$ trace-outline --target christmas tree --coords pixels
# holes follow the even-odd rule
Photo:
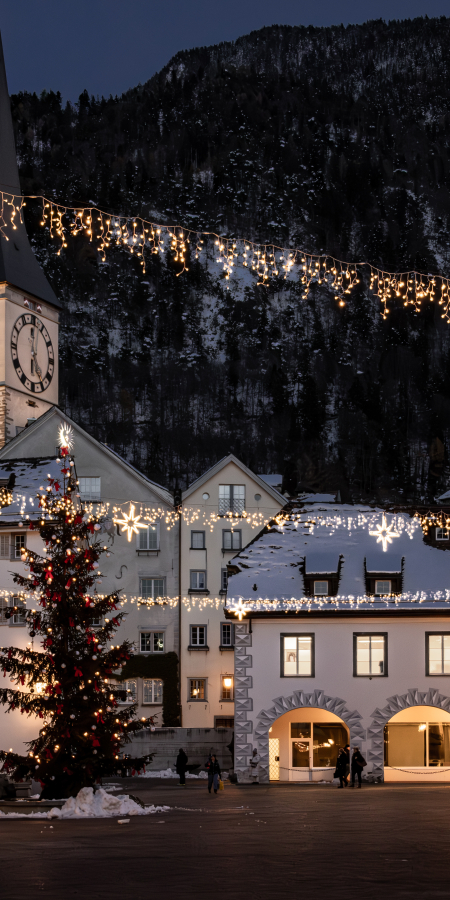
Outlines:
[[[24,547],[22,559],[30,575],[14,574],[14,580],[22,589],[22,596],[30,601],[25,616],[30,637],[40,637],[41,649],[1,648],[0,667],[17,687],[0,689],[0,701],[11,711],[16,710],[43,722],[38,736],[27,744],[28,755],[0,751],[3,769],[15,779],[32,778],[41,782],[43,788],[41,799],[75,796],[82,787],[91,786],[103,777],[123,773],[125,767],[140,770],[151,757],[124,760],[123,748],[135,732],[152,724],[152,719],[135,720],[136,705],[118,706],[117,692],[110,683],[111,676],[131,657],[133,647],[128,640],[117,646],[109,644],[123,617],[118,591],[104,597],[98,593],[99,559],[106,550],[99,541],[100,519],[84,510],[77,492],[74,463],[66,446],[61,451],[61,479],[57,480],[48,475],[48,486],[39,490],[40,520],[29,524],[30,530],[38,529],[45,546],[41,555]],[[16,607],[9,610],[11,615],[18,611]]]

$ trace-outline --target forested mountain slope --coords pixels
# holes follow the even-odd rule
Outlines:
[[[120,97],[97,100],[85,92],[76,105],[63,105],[57,93],[11,97],[23,193],[43,193],[67,203],[90,203],[118,213],[145,214],[161,221],[334,254],[343,259],[366,259],[395,270],[408,266],[449,275],[450,167],[450,19],[418,19],[411,21],[328,28],[270,27],[227,44],[179,53],[158,75]],[[170,487],[182,487],[231,450],[257,472],[282,471],[288,488],[340,488],[344,498],[429,499],[448,484],[446,448],[450,437],[450,330],[432,305],[419,314],[399,307],[383,322],[376,301],[362,282],[344,310],[340,310],[326,288],[317,286],[305,302],[295,281],[259,287],[242,268],[228,284],[214,265],[213,245],[180,276],[171,254],[152,257],[144,277],[131,258],[115,250],[104,264],[83,238],[74,239],[60,256],[38,224],[41,215],[29,204],[26,218],[35,249],[64,305],[61,345],[61,404],[70,415],[152,477]]]

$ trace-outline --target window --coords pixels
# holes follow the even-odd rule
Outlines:
[[[242,546],[241,534],[241,530],[222,530],[222,549],[225,551],[233,551],[240,550]]]
[[[324,596],[328,595],[328,580],[314,580],[314,595],[319,596]]]
[[[234,717],[230,717],[216,716],[214,719],[214,728],[234,728]]]
[[[245,485],[219,485],[219,514],[225,514],[229,512],[233,512],[241,515],[245,509]]]
[[[9,559],[10,555],[10,534],[2,534],[0,537],[0,558]]]
[[[26,625],[25,611],[26,613],[26,602],[18,596],[13,596],[10,600],[10,607],[14,607],[17,611],[9,617],[9,625]]]
[[[140,649],[141,653],[164,653],[164,632],[148,631],[142,631],[140,634]]]
[[[391,580],[375,580],[375,595],[385,595],[391,593]]]
[[[335,768],[339,750],[345,746],[348,741],[348,734],[347,729],[343,724],[335,723],[319,723],[303,722],[301,723],[291,723],[291,764],[293,768]]]
[[[118,700],[119,703],[137,703],[137,680],[131,680],[120,683],[118,686],[119,689]]]
[[[354,634],[354,675],[374,677],[387,675],[387,634],[378,633],[376,634],[369,634],[361,633],[359,634]]]
[[[226,593],[228,588],[228,573],[226,568],[222,568],[221,571],[221,583],[220,592],[222,592]]]
[[[450,538],[450,533],[448,529],[437,527],[436,530],[436,540],[439,541],[448,541]]]
[[[207,649],[207,626],[200,626],[190,625],[190,648],[198,648]]]
[[[230,701],[234,700],[234,679],[232,675],[225,674],[221,676],[221,695],[220,697],[221,701]]]
[[[8,604],[6,600],[4,598],[0,598],[0,624],[8,624],[9,619],[8,621],[7,615],[6,613],[8,608]]]
[[[234,624],[230,622],[225,623],[221,623],[220,630],[220,648],[234,648]]]
[[[87,501],[101,501],[101,477],[79,477],[78,481],[79,483],[79,491],[81,499]]]
[[[152,599],[163,598],[165,595],[165,582],[164,578],[150,578],[144,577],[140,579],[140,597],[147,599]]]
[[[159,549],[159,542],[158,525],[150,525],[145,529],[140,529],[136,539],[137,541],[137,551],[155,551]]]
[[[205,549],[205,531],[191,531],[191,549]]]
[[[450,723],[394,723],[386,724],[384,731],[385,765],[393,767],[441,767],[450,765]]]
[[[163,682],[159,679],[143,679],[143,704],[161,704],[163,697]]]
[[[21,559],[21,551],[26,545],[26,538],[25,534],[18,534],[13,536],[13,558],[17,559]]]
[[[206,590],[206,571],[202,570],[191,570],[190,575],[190,591],[202,591]]]
[[[450,675],[450,633],[444,633],[440,634],[432,633],[426,633],[426,675]]]
[[[188,700],[193,701],[202,701],[206,700],[206,679],[193,678],[188,680]]]
[[[314,677],[314,634],[293,634],[287,635],[281,635],[281,676]]]

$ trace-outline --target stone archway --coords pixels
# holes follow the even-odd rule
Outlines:
[[[416,689],[409,689],[404,695],[394,695],[387,699],[387,705],[381,709],[376,709],[372,716],[372,724],[366,733],[371,740],[370,760],[373,764],[373,774],[382,777],[384,773],[384,727],[395,714],[406,708],[417,706],[432,706],[450,713],[450,697],[443,696],[438,690],[430,688],[427,692],[422,692]]]
[[[254,734],[256,739],[261,760],[260,768],[261,772],[260,781],[269,781],[269,729],[275,720],[287,712],[296,708],[315,707],[333,713],[343,720],[349,729],[351,744],[356,741],[360,744],[365,741],[366,733],[361,724],[362,716],[357,710],[351,711],[344,700],[338,697],[330,697],[322,690],[318,689],[310,693],[299,690],[286,697],[281,696],[273,700],[273,706],[266,710],[262,710],[256,717],[257,722]]]

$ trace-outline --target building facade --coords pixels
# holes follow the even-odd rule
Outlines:
[[[227,564],[239,549],[246,546],[258,532],[285,504],[285,498],[262,478],[249,470],[234,455],[228,455],[197,480],[183,494],[180,538],[181,630],[180,658],[181,662],[180,691],[183,727],[234,727],[234,623],[225,618],[224,610],[227,587]]]
[[[387,781],[450,781],[450,592],[449,587],[450,531],[406,512],[391,514],[370,508],[318,503],[291,509],[290,514],[282,514],[250,545],[231,561],[226,613],[235,626],[235,680],[236,686],[235,767],[240,781],[252,781],[256,775],[249,762],[255,749],[259,760],[258,776],[261,781],[332,780],[339,748],[346,743],[359,747],[368,764],[366,774]]]

